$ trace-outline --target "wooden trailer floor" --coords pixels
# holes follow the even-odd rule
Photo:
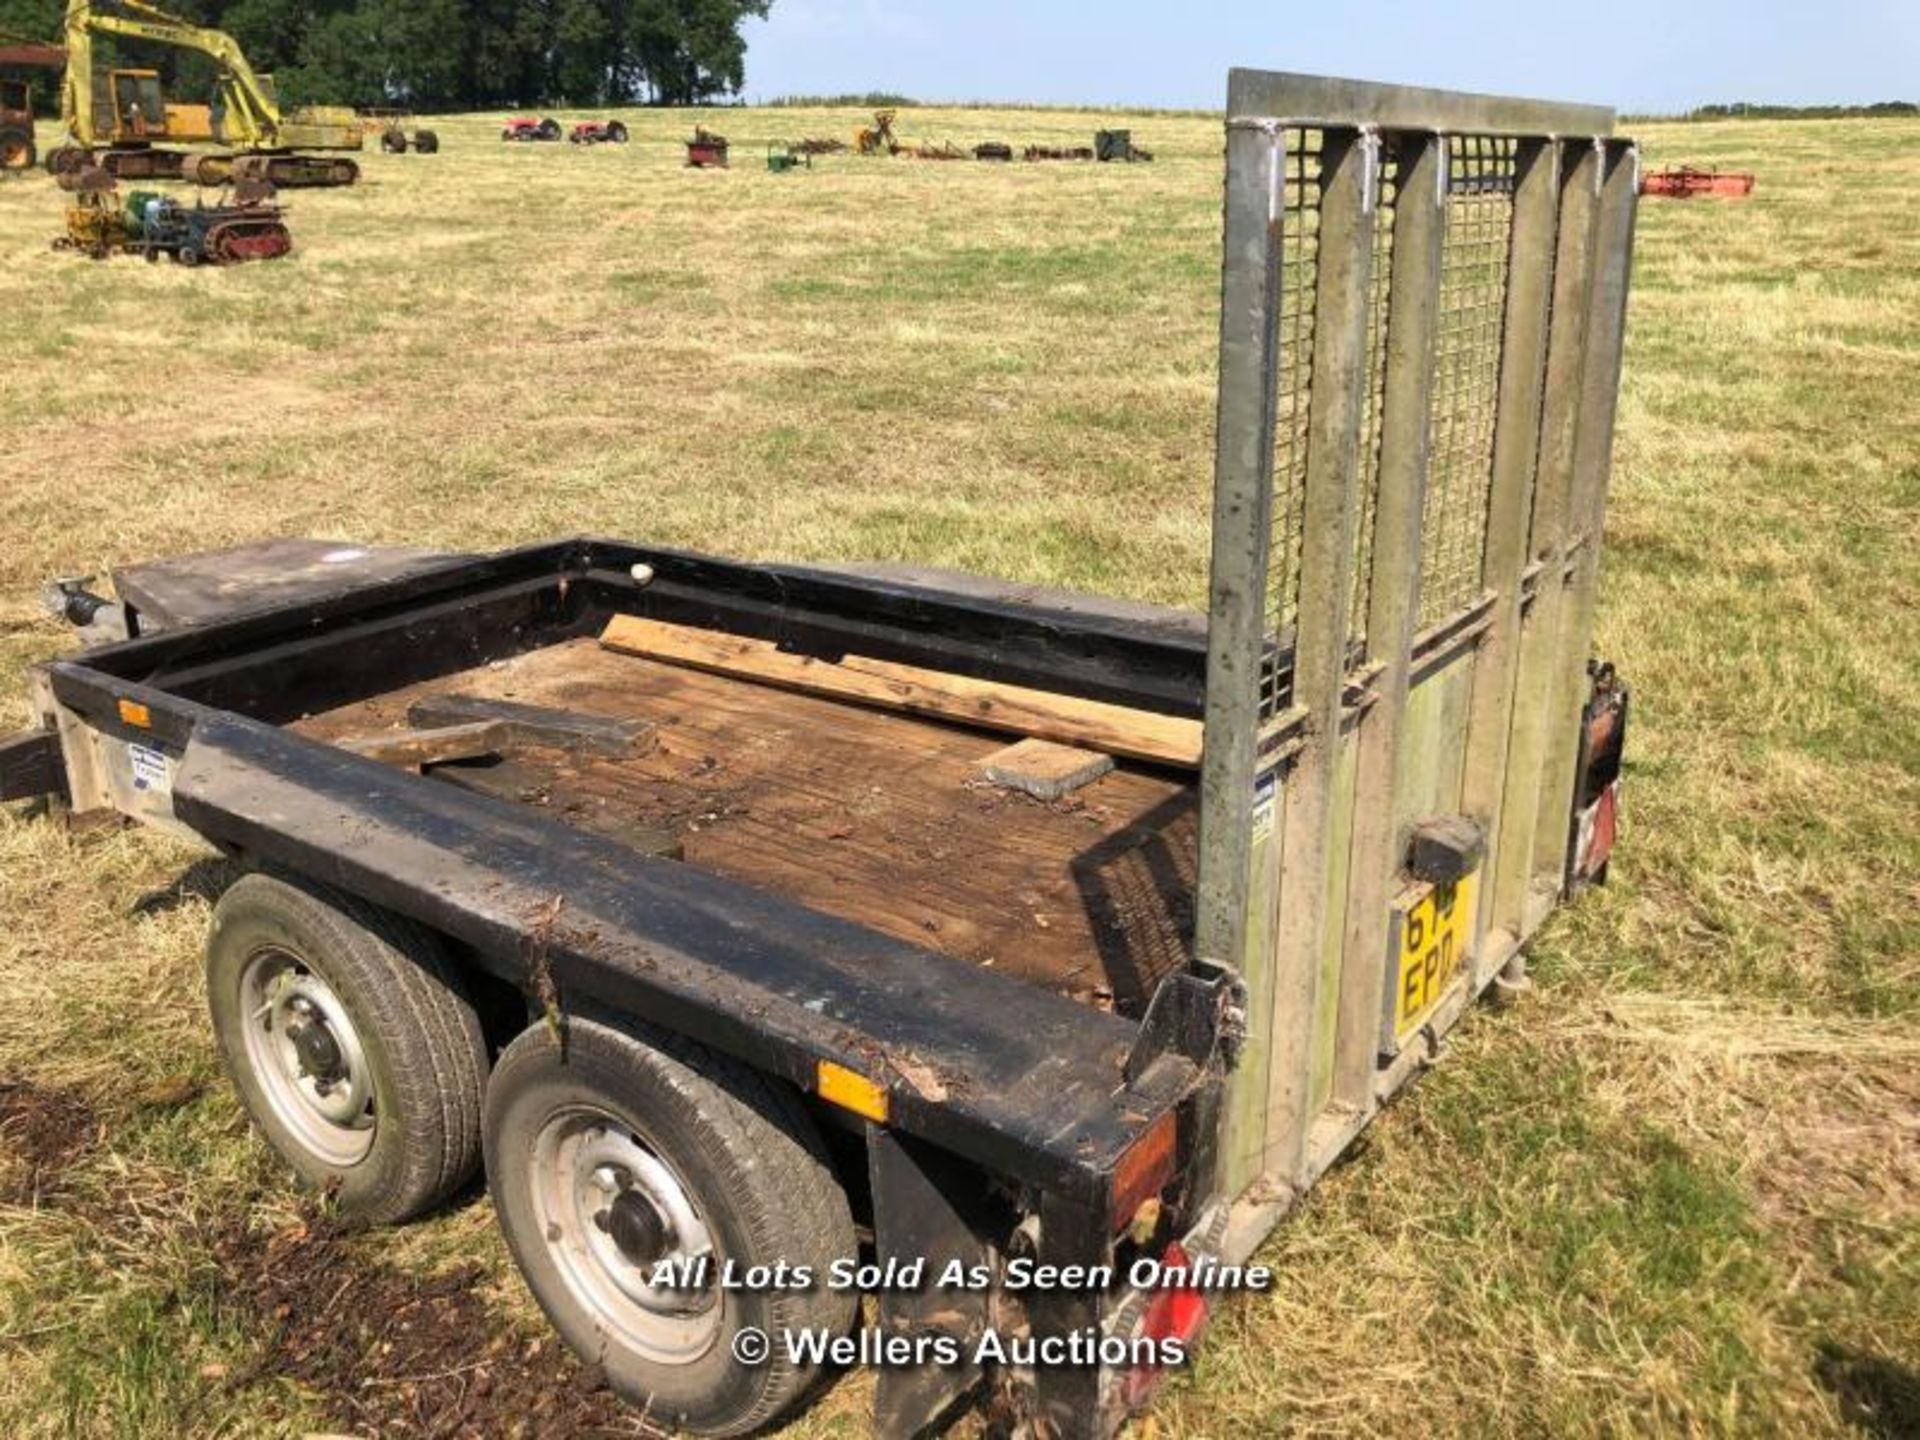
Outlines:
[[[1126,766],[1050,805],[986,783],[979,762],[1014,739],[607,652],[592,640],[576,640],[309,718],[291,727],[316,738],[341,739],[404,725],[412,701],[452,692],[653,723],[659,743],[641,755],[613,758],[543,749],[514,750],[487,782],[564,820],[645,848],[676,842],[684,862],[776,892],[907,941],[1005,971],[1094,1004],[1137,1015],[1157,979],[1186,959],[1196,856],[1195,790],[1177,775]]]

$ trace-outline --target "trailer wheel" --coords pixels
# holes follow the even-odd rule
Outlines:
[[[487,1054],[479,1022],[436,938],[399,917],[305,882],[253,873],[237,881],[217,904],[207,947],[207,976],[213,1025],[227,1068],[251,1117],[277,1153],[310,1185],[332,1191],[342,1213],[369,1223],[391,1223],[416,1215],[444,1199],[474,1173],[480,1158],[480,1115]]]
[[[421,154],[436,154],[439,149],[439,141],[435,131],[423,129],[416,132],[413,143],[416,151]]]
[[[819,1377],[819,1366],[793,1362],[781,1349],[781,1335],[810,1329],[842,1334],[852,1323],[857,1297],[823,1284],[832,1261],[858,1255],[847,1197],[825,1162],[821,1139],[795,1098],[746,1067],[686,1041],[636,1025],[630,1031],[573,1018],[562,1042],[544,1023],[526,1031],[502,1054],[488,1085],[484,1132],[489,1188],[508,1243],[536,1299],[569,1345],[654,1418],[694,1434],[732,1437],[764,1426],[801,1399]],[[729,1260],[737,1267],[784,1262],[812,1268],[812,1289],[721,1290],[716,1273]],[[734,1338],[750,1327],[773,1341],[764,1365],[744,1365],[733,1355]],[[704,1255],[707,1269],[698,1284],[652,1284],[658,1262],[688,1266]]]

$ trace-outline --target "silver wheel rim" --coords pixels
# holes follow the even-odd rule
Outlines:
[[[592,1316],[597,1326],[649,1361],[675,1365],[691,1363],[709,1351],[722,1330],[723,1302],[716,1276],[720,1260],[704,1217],[684,1184],[640,1133],[619,1119],[595,1108],[577,1107],[555,1113],[542,1125],[532,1149],[531,1176],[537,1231],[574,1301]],[[618,1221],[644,1217],[647,1244],[635,1245],[634,1226]],[[684,1285],[653,1283],[657,1272],[698,1280]]]
[[[268,947],[250,956],[241,974],[240,995],[247,1060],[274,1117],[306,1151],[327,1165],[344,1169],[363,1161],[373,1145],[376,1122],[372,1071],[360,1036],[345,1005],[325,980],[290,952]]]

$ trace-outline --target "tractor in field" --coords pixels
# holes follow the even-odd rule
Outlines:
[[[0,171],[30,170],[38,162],[34,135],[30,88],[25,82],[0,79]]]
[[[579,122],[573,126],[567,137],[571,144],[588,145],[607,143],[624,144],[630,139],[627,127],[619,120],[596,120]]]
[[[0,74],[0,171],[19,171],[33,168],[38,159],[34,125],[32,89],[28,81]],[[23,67],[59,69],[66,64],[66,52],[59,47],[42,44],[0,29],[0,71]]]
[[[556,142],[561,139],[562,131],[559,122],[549,117],[514,117],[504,122],[501,133],[501,140],[509,142]]]
[[[1642,196],[1683,199],[1702,197],[1744,198],[1752,194],[1756,176],[1746,172],[1720,171],[1683,165],[1678,167],[1646,173],[1641,180],[1639,192]]]

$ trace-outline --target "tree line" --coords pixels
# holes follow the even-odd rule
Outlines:
[[[558,105],[697,104],[738,94],[745,80],[744,20],[767,15],[773,0],[155,0],[171,14],[232,33],[256,70],[271,73],[285,102],[400,106],[426,111]],[[96,54],[124,56],[124,63],[157,69],[182,100],[204,101],[209,74],[204,63],[138,42],[99,40]],[[64,12],[63,0],[0,0],[0,29],[58,41]]]
[[[1649,115],[1624,117],[1630,119],[1710,121],[1732,119],[1827,119],[1913,117],[1920,114],[1920,104],[1907,101],[1887,101],[1854,105],[1832,104],[1798,106],[1757,102],[1738,101],[1703,105],[1676,116]]]

